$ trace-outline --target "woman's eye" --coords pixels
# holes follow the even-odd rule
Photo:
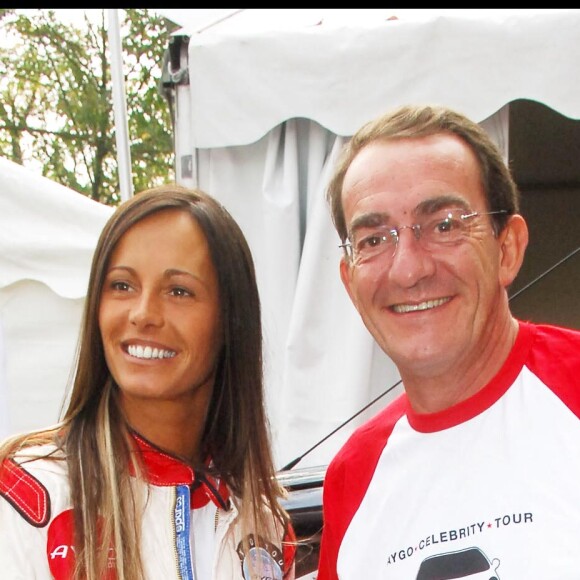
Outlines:
[[[183,297],[187,296],[191,296],[192,294],[190,291],[184,288],[180,287],[176,287],[171,290],[171,294],[174,296]]]
[[[110,285],[113,290],[122,291],[127,291],[131,288],[130,287],[126,282],[118,281],[113,281]]]

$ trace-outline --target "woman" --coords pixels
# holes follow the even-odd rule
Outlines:
[[[104,227],[94,254],[80,338],[76,371],[67,410],[58,426],[10,438],[0,447],[0,557],[3,578],[67,578],[132,580],[294,578],[294,541],[289,518],[278,502],[284,492],[275,477],[264,408],[260,306],[251,254],[240,228],[225,209],[207,194],[171,185],[142,192],[120,206]]]

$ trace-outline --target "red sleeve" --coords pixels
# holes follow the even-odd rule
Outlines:
[[[337,530],[341,527],[335,514],[335,508],[343,504],[340,473],[341,469],[341,465],[336,460],[330,463],[326,472],[323,490],[323,531],[321,540],[318,571],[317,580],[333,580],[338,579],[336,568],[338,553],[342,536]]]
[[[524,327],[529,326],[533,332],[533,344],[526,364],[530,370],[560,398],[576,416],[580,418],[580,390],[578,386],[578,379],[580,375],[580,331],[549,325],[527,325],[520,323]]]
[[[363,499],[376,467],[379,458],[398,419],[404,414],[406,407],[406,396],[402,395],[390,405],[365,424],[356,430],[331,462],[326,472],[323,489],[323,527],[317,580],[337,580],[337,559],[342,540],[351,522]]]
[[[291,522],[289,522],[286,529],[283,540],[284,573],[284,578],[291,578],[295,577],[291,573],[295,568],[295,561],[297,542],[295,532]]]

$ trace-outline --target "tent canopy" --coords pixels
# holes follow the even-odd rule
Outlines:
[[[204,10],[160,10],[184,27],[176,33],[189,36],[188,68],[189,72],[192,144],[199,149],[251,144],[285,120],[296,118],[312,119],[336,135],[349,136],[364,122],[399,104],[430,101],[452,106],[480,122],[514,99],[525,98],[545,103],[568,117],[580,118],[580,75],[576,74],[580,48],[577,38],[580,10],[520,9],[325,9],[288,9],[227,11],[207,15]],[[217,22],[211,26],[207,23],[211,15]]]
[[[101,228],[114,210],[12,162],[0,157],[0,436],[31,429],[44,427],[57,421],[72,367],[92,256]]]

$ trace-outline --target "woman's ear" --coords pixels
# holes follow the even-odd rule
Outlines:
[[[528,229],[525,219],[520,214],[513,214],[509,219],[505,227],[499,235],[498,239],[500,246],[499,280],[503,287],[507,288],[513,281],[516,277],[522,265],[525,253],[528,243]]]

